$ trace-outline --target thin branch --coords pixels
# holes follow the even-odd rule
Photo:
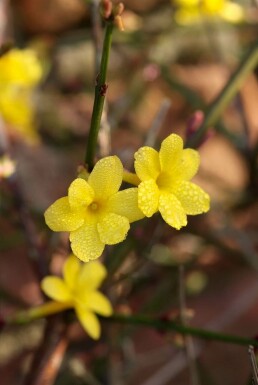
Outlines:
[[[166,321],[159,319],[154,319],[144,315],[137,315],[129,316],[121,314],[115,314],[108,318],[104,319],[108,321],[121,323],[128,324],[141,325],[146,327],[155,328],[162,331],[172,331],[177,332],[183,335],[191,335],[205,340],[209,340],[220,341],[220,342],[246,346],[253,345],[254,347],[258,347],[258,342],[256,339],[221,333],[204,329],[197,328],[186,326],[184,326],[172,321]]]
[[[60,316],[56,316],[49,319],[46,326],[44,335],[42,339],[42,343],[34,357],[28,374],[24,381],[23,385],[50,385],[54,384],[56,377],[58,373],[63,360],[64,355],[66,351],[68,345],[67,330],[67,326],[60,320]]]
[[[150,128],[147,135],[144,146],[156,147],[155,146],[158,134],[166,116],[171,105],[171,101],[168,99],[164,99],[162,102],[160,107],[155,117],[154,118]]]
[[[186,145],[186,147],[197,147],[201,142],[208,128],[214,126],[224,110],[239,90],[248,74],[255,68],[258,63],[258,39],[255,43],[247,53],[234,73],[226,84],[222,90],[212,103],[211,103],[206,112],[204,121],[200,127],[196,132],[189,140]]]
[[[99,69],[101,64],[102,44],[102,22],[100,12],[100,0],[91,0],[91,16],[92,32],[93,40],[95,55],[95,75],[97,79]],[[100,157],[104,157],[109,155],[111,151],[110,125],[108,119],[108,108],[107,101],[105,100],[102,113],[98,138],[99,144],[100,150],[99,148]]]
[[[191,336],[186,335],[185,337],[184,335],[185,347],[191,378],[191,381],[192,385],[199,385],[200,383],[199,377],[198,373],[195,359],[196,355],[193,340]],[[184,278],[184,265],[180,263],[179,268],[179,296],[180,312],[180,316],[181,322],[183,326],[187,326],[186,307],[185,291]]]
[[[90,8],[91,12],[91,13],[92,35],[95,52],[95,75],[97,78],[99,68],[100,68],[101,61],[102,43],[101,45],[102,39],[102,32],[101,21],[101,17],[99,9],[100,1],[98,0],[91,0]]]
[[[38,279],[41,280],[47,273],[47,268],[45,256],[45,249],[40,239],[35,223],[27,206],[20,185],[19,181],[15,173],[13,176],[8,179],[8,183],[13,193],[14,205],[19,215],[20,222],[26,236],[29,248],[28,253],[32,265]]]
[[[250,356],[251,363],[253,376],[254,384],[257,385],[258,385],[258,369],[255,355],[254,351],[254,347],[253,346],[249,346],[248,352]]]
[[[106,83],[107,71],[111,46],[113,29],[114,25],[113,21],[107,21],[106,26],[105,35],[103,45],[102,55],[99,73],[96,80],[95,95],[93,109],[89,134],[86,152],[85,161],[88,166],[88,170],[91,171],[94,165],[94,161],[95,157],[96,149],[102,114],[107,88],[108,87]]]
[[[213,340],[240,345],[253,345],[254,347],[258,347],[258,342],[255,338],[250,338],[234,335],[221,333],[209,330],[181,325],[176,322],[163,320],[159,318],[154,318],[143,315],[126,315],[117,313],[107,318],[101,318],[110,322],[115,322],[127,324],[141,325],[147,327],[155,328],[162,331],[172,331],[177,332],[183,335],[190,335],[207,340]],[[54,314],[59,313],[71,307],[70,305],[61,303],[54,301],[49,301],[40,306],[35,307],[16,313],[9,317],[3,320],[6,325],[19,325],[26,324],[34,320]]]

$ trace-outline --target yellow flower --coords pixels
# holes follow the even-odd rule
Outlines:
[[[38,140],[38,134],[35,128],[35,120],[32,102],[31,99],[31,90],[17,88],[17,87],[12,85],[0,87],[0,114],[6,123],[12,126],[18,134],[19,134],[29,142],[32,143],[36,143]]]
[[[42,76],[42,69],[34,51],[27,49],[23,50],[13,49],[0,57],[0,114],[6,122],[32,144],[38,141],[38,135],[35,129],[35,118],[33,109],[32,96],[33,89],[40,80]]]
[[[36,55],[34,51],[30,49],[18,50],[20,49],[13,49],[9,51],[0,57],[0,86],[5,85],[14,84],[25,87],[32,87],[36,85],[40,80],[42,76],[42,69]]]
[[[48,226],[54,231],[69,231],[70,235],[71,247],[75,255],[83,261],[88,261],[99,257],[103,251],[105,244],[111,245],[124,241],[130,226],[130,223],[140,219],[144,216],[137,206],[137,188],[130,188],[122,191],[118,191],[121,185],[123,176],[123,167],[121,161],[115,156],[111,156],[102,159],[97,162],[87,181],[80,178],[75,179],[70,186],[68,190],[68,196],[59,199],[50,206],[45,213],[45,219]]]
[[[64,279],[54,276],[48,276],[43,279],[41,283],[41,287],[45,294],[54,300],[63,304],[64,304],[64,308],[74,308],[77,316],[81,324],[87,333],[94,339],[98,339],[100,336],[100,324],[98,319],[95,314],[96,313],[103,316],[110,316],[112,313],[112,307],[109,300],[100,292],[97,290],[105,278],[107,273],[105,268],[100,262],[96,261],[81,265],[78,259],[72,255],[66,260],[66,261],[63,267],[63,275]]]
[[[229,22],[236,23],[242,21],[244,18],[244,12],[243,7],[235,2],[227,0],[173,0],[177,7],[175,14],[176,21],[180,24],[189,24],[201,21],[204,17],[208,17],[217,16]]]
[[[138,203],[139,207],[147,217],[151,217],[155,212],[160,211],[163,218],[170,226],[179,229],[187,224],[187,215],[196,215],[209,211],[209,196],[197,185],[189,181],[196,173],[198,169],[200,161],[198,152],[192,149],[183,149],[183,142],[180,136],[171,133],[162,143],[159,153],[151,147],[141,147],[135,154],[135,167],[136,173],[141,182],[138,187]]]

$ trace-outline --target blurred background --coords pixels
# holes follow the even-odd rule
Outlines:
[[[69,253],[68,234],[52,233],[45,224],[43,213],[52,202],[67,193],[67,188],[76,176],[78,167],[83,164],[90,122],[103,30],[98,11],[98,0],[0,0],[0,41],[3,52],[13,47],[33,50],[40,63],[40,74],[34,84],[19,90],[19,97],[0,99],[0,254],[0,310],[3,317],[19,309],[41,304],[44,298],[39,285],[40,280],[46,273],[59,274],[64,260]],[[146,314],[160,319],[170,319],[202,328],[251,337],[258,335],[258,243],[257,239],[258,217],[257,193],[258,115],[258,64],[256,70],[247,76],[239,92],[208,131],[200,148],[201,168],[195,180],[211,195],[211,211],[207,214],[189,218],[188,225],[179,232],[167,226],[158,216],[134,224],[126,241],[113,247],[107,247],[102,258],[110,273],[104,287],[117,312]],[[144,144],[158,148],[161,141],[173,131],[185,138],[191,129],[197,130],[210,104],[222,89],[249,48],[258,41],[258,5],[256,0],[241,0],[232,2],[225,0],[126,0],[123,17],[125,32],[115,30],[109,66],[107,100],[99,140],[98,157],[117,154],[127,169],[132,170],[134,152]],[[251,367],[246,347],[183,337],[175,333],[164,333],[155,329],[102,322],[103,331],[101,341],[91,341],[76,321],[67,325],[64,318],[52,317],[50,321],[40,320],[24,326],[4,328],[0,335],[0,369],[1,383],[7,385],[132,385],[246,385],[251,384]],[[42,383],[37,378],[35,357],[50,358],[48,377]],[[1,76],[2,70],[0,66],[0,90],[5,96]]]

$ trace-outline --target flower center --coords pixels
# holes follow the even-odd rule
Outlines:
[[[89,223],[96,223],[102,219],[106,212],[106,209],[105,202],[98,200],[97,201],[95,200],[87,207],[85,215],[85,220]]]
[[[160,190],[170,190],[172,186],[173,183],[171,175],[167,174],[168,173],[161,172],[158,177],[156,181],[157,184]]]
[[[98,210],[99,206],[96,202],[94,202],[89,205],[89,209],[94,212],[96,212]]]

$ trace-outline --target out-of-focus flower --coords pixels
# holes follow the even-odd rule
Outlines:
[[[111,156],[102,159],[97,162],[87,181],[80,178],[75,179],[70,186],[68,190],[68,196],[59,199],[48,208],[45,213],[45,219],[48,226],[54,231],[66,231],[70,232],[71,247],[75,255],[80,259],[84,261],[88,261],[99,257],[103,251],[105,244],[112,245],[121,242],[125,239],[131,223],[144,217],[137,204],[137,188],[130,188],[122,191],[118,191],[121,185],[123,176],[123,167],[121,162],[117,156]]]
[[[204,18],[219,17],[227,21],[232,23],[236,23],[241,22],[244,18],[244,11],[243,7],[239,4],[233,1],[225,0],[172,0],[172,3],[176,5],[175,20],[180,24],[185,25],[194,23],[199,22]]]
[[[159,152],[150,147],[141,147],[135,154],[135,170],[137,175],[141,182],[138,187],[138,203],[139,207],[147,217],[151,217],[155,212],[160,211],[163,218],[170,226],[179,229],[187,224],[187,215],[197,215],[208,211],[210,199],[208,194],[195,184],[189,181],[198,171],[200,160],[198,152],[192,149],[183,149],[183,141],[181,137],[175,134],[172,134],[163,141]]]
[[[36,143],[38,140],[38,134],[35,128],[35,120],[32,102],[31,97],[31,90],[25,89],[11,85],[5,87],[0,85],[0,113],[7,125],[9,125],[27,141],[31,143]]]
[[[40,80],[42,76],[42,69],[34,51],[27,49],[24,50],[12,49],[0,57],[0,114],[6,123],[22,135],[24,139],[30,142],[36,142],[38,139],[38,135],[35,129],[35,121],[34,110],[32,100],[32,96],[33,90]]]
[[[5,156],[0,157],[0,180],[2,179],[9,178],[15,171],[16,166],[14,161],[7,155],[3,155]]]
[[[26,49],[22,50],[18,49],[13,49],[9,51],[0,57],[0,85],[6,84],[4,85],[14,84],[27,87],[31,87],[36,85],[40,80],[42,76],[42,70],[36,55],[34,51],[30,49]]]
[[[102,283],[106,276],[107,272],[103,264],[97,261],[90,262],[82,265],[76,257],[71,255],[66,261],[63,267],[63,279],[55,276],[47,276],[42,280],[41,285],[42,289],[47,296],[56,301],[64,304],[64,308],[74,308],[77,316],[82,326],[89,335],[94,339],[99,339],[100,335],[100,323],[95,313],[106,317],[112,314],[112,307],[110,302],[98,289]]]

